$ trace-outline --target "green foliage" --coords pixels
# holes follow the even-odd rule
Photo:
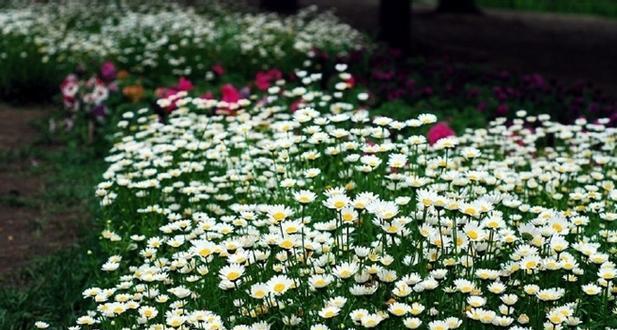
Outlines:
[[[617,2],[613,0],[476,0],[480,6],[486,7],[503,8],[521,10],[537,11],[542,12],[555,12],[577,14],[588,14],[613,18],[617,18]]]

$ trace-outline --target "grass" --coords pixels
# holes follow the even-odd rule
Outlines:
[[[488,8],[499,8],[543,12],[552,12],[574,14],[579,14],[592,15],[613,18],[617,18],[617,1],[613,0],[477,0],[477,4],[481,7]]]
[[[28,146],[9,155],[3,155],[2,161],[18,158],[32,157],[41,160],[41,165],[32,174],[44,174],[45,188],[41,196],[27,200],[7,197],[1,203],[23,207],[41,207],[48,213],[59,215],[77,211],[81,220],[79,231],[81,239],[70,246],[47,256],[35,258],[16,274],[10,274],[0,279],[0,329],[14,330],[21,329],[32,329],[34,321],[43,320],[56,324],[69,324],[84,307],[85,302],[81,296],[82,290],[93,281],[99,266],[98,231],[92,227],[96,206],[96,202],[93,196],[93,188],[103,167],[103,161],[94,148],[85,146],[72,146],[50,147],[49,138],[43,136],[40,142],[33,146]]]
[[[97,261],[94,253],[84,255],[83,250],[76,246],[46,257],[39,258],[21,272],[18,277],[11,280],[25,283],[25,287],[17,287],[9,286],[0,288],[0,329],[31,329],[36,320],[47,320],[57,324],[68,324],[82,308],[81,292],[91,280],[94,272],[97,268]],[[96,242],[90,242],[95,238],[88,238],[83,240],[80,245],[96,246]]]

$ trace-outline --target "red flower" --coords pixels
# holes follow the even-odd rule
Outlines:
[[[451,129],[447,123],[443,122],[439,122],[429,129],[428,133],[427,134],[427,138],[429,142],[431,145],[435,143],[440,139],[455,135],[455,132]]]
[[[348,87],[349,88],[353,88],[355,86],[356,82],[354,77],[352,76],[350,76],[345,82],[347,83]]]

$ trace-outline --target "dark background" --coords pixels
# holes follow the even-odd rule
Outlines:
[[[316,5],[323,9],[331,9],[346,22],[394,47],[406,50],[409,55],[438,56],[446,55],[458,61],[484,65],[491,69],[522,73],[537,73],[566,82],[589,81],[609,95],[617,95],[617,0],[536,0],[532,1],[512,0],[280,0],[249,0],[250,4],[265,10],[289,13],[305,6]]]

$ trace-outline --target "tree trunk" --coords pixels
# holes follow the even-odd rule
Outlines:
[[[411,41],[411,0],[380,0],[380,22],[379,39],[383,41],[390,47],[406,52],[410,51]]]
[[[260,5],[262,9],[267,11],[271,11],[283,14],[293,14],[297,12],[299,7],[298,4],[298,0],[260,0]]]
[[[480,13],[480,9],[476,6],[475,0],[440,0],[437,8],[437,12],[444,13],[476,13],[474,14]]]

